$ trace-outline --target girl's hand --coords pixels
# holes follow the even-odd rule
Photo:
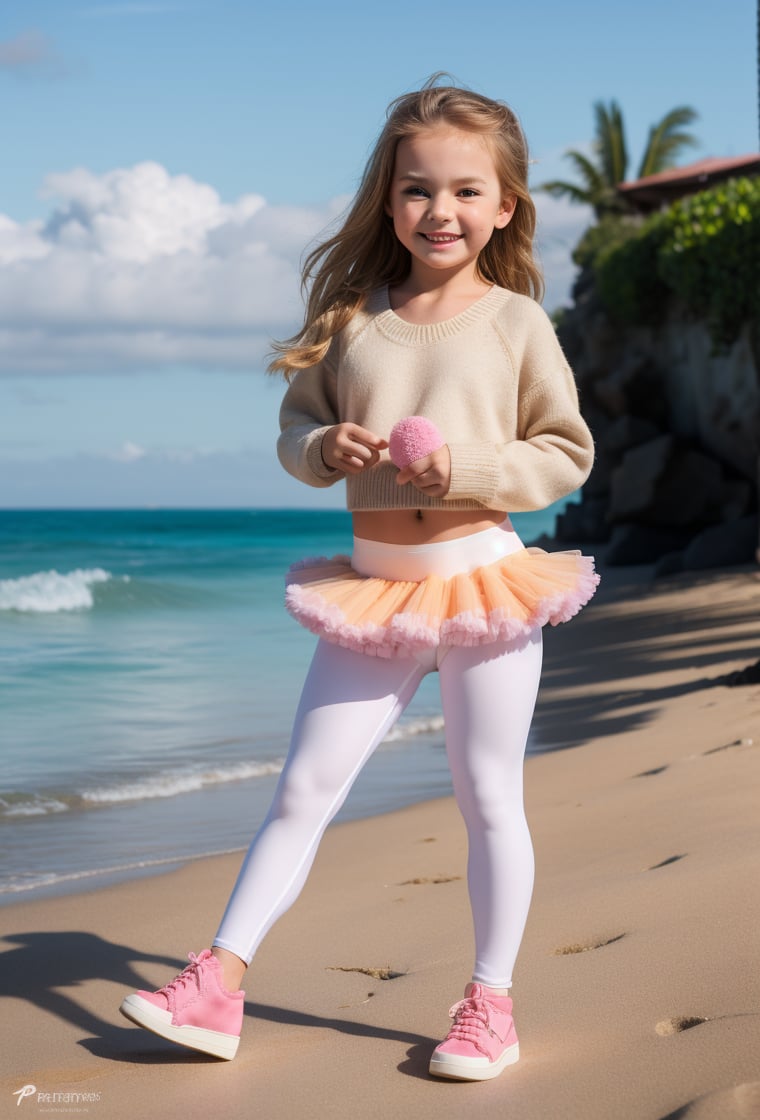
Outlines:
[[[348,421],[331,427],[324,435],[321,447],[322,458],[326,466],[339,470],[347,474],[357,474],[378,462],[380,451],[388,447],[388,442],[368,430]]]
[[[399,472],[396,480],[399,485],[410,483],[423,493],[430,497],[440,498],[445,497],[449,490],[451,481],[451,459],[448,446],[444,445],[429,455],[413,462]]]

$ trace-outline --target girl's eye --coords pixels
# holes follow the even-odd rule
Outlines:
[[[415,185],[410,185],[404,189],[403,193],[407,196],[414,198],[425,198],[429,197],[429,191],[425,188]],[[458,197],[469,198],[473,198],[478,197],[480,192],[474,188],[461,188],[458,192]]]

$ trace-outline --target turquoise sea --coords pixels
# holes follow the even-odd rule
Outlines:
[[[290,725],[315,640],[289,617],[283,608],[284,574],[291,562],[310,555],[351,552],[350,518],[344,511],[249,510],[45,511],[0,511],[0,903],[83,888],[162,869],[203,854],[246,847],[267,809],[287,748]],[[340,819],[370,815],[450,792],[436,679],[428,676],[409,710],[360,775]],[[558,506],[512,518],[526,543],[553,529]]]

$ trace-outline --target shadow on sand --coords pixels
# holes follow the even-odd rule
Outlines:
[[[126,1023],[120,1016],[115,1002],[112,1017],[104,1018],[83,998],[75,998],[75,990],[92,981],[106,980],[122,987],[125,994],[133,990],[152,986],[134,966],[144,963],[159,963],[176,972],[180,966],[174,958],[141,952],[83,931],[23,932],[4,934],[4,942],[15,947],[0,954],[0,988],[6,996],[18,998],[79,1029],[84,1034],[78,1043],[95,1056],[113,1061],[137,1064],[217,1063],[215,1058],[183,1048]],[[413,1076],[425,1076],[430,1053],[438,1041],[416,1034],[331,1016],[321,1016],[287,1008],[247,1002],[246,1013],[259,1021],[331,1030],[350,1035],[398,1041],[410,1047],[408,1061],[403,1064],[403,1072]]]
[[[658,706],[669,699],[731,684],[729,666],[733,669],[736,662],[758,657],[757,635],[752,633],[751,618],[739,589],[730,601],[714,602],[712,587],[725,579],[725,571],[660,580],[651,584],[637,575],[628,585],[619,573],[602,574],[602,585],[596,597],[570,624],[546,629],[544,670],[532,735],[536,751],[549,751],[578,746],[596,737],[617,735],[648,723]],[[673,610],[672,596],[681,586],[700,589],[704,596],[697,609]],[[689,672],[688,681],[664,684],[660,674]],[[743,632],[726,641],[726,627],[743,627]],[[589,672],[585,651],[593,652],[593,677]],[[757,570],[747,571],[746,579],[757,581]],[[742,581],[744,570],[736,568],[737,580]]]

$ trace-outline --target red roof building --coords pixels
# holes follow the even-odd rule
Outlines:
[[[682,167],[674,168],[634,181],[618,184],[617,190],[635,210],[645,213],[652,212],[684,196],[698,192],[719,181],[738,176],[754,176],[760,174],[760,153],[728,158],[707,158]]]

